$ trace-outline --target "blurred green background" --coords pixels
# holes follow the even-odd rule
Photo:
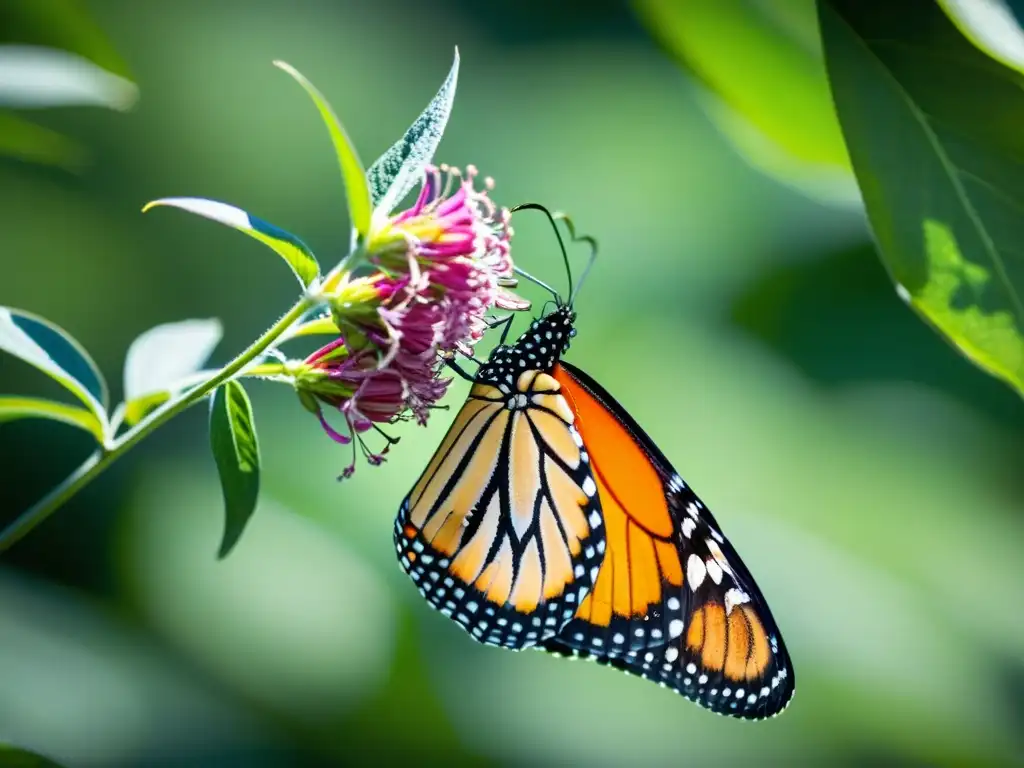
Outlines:
[[[141,94],[131,113],[75,108],[32,112],[31,119],[86,146],[91,161],[75,172],[9,159],[0,161],[0,304],[36,311],[65,327],[91,350],[118,394],[123,355],[133,337],[154,324],[190,317],[222,317],[228,330],[215,360],[224,362],[294,300],[295,280],[272,253],[237,233],[174,211],[138,212],[143,202],[166,195],[196,195],[228,201],[302,236],[328,266],[348,243],[343,193],[328,138],[306,95],[269,63],[279,57],[298,67],[328,96],[367,162],[388,147],[433,95],[458,44],[463,63],[455,109],[437,159],[493,175],[502,204],[536,201],[571,212],[580,228],[599,237],[603,253],[578,303],[580,333],[568,357],[604,383],[651,434],[712,509],[769,598],[797,668],[797,697],[782,717],[757,725],[714,716],[644,681],[591,665],[482,647],[426,605],[395,563],[391,529],[397,506],[439,441],[452,414],[439,411],[428,429],[398,428],[403,441],[380,470],[362,466],[350,482],[334,480],[348,460],[285,388],[251,386],[264,457],[262,502],[242,542],[224,563],[214,559],[223,523],[220,492],[200,407],[164,428],[12,551],[0,569],[0,736],[74,765],[288,766],[413,760],[430,765],[1003,765],[1024,759],[1024,516],[1024,411],[1016,394],[967,364],[898,300],[872,247],[856,197],[770,174],[731,138],[702,78],[688,76],[626,5],[609,2],[335,1],[250,0],[68,3],[6,0],[3,40],[71,44],[67,28],[27,22],[23,7],[82,8],[112,44]],[[32,503],[86,456],[90,438],[56,424],[21,422],[0,426],[0,503],[4,521]],[[563,274],[545,221],[527,213],[516,217],[515,253],[519,264],[560,286]],[[2,392],[57,393],[39,372],[0,356]],[[746,46],[742,25],[718,29],[722,46]],[[457,405],[467,387],[457,381],[448,402]]]

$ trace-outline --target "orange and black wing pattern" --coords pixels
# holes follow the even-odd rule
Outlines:
[[[552,371],[573,413],[597,487],[605,529],[605,556],[592,589],[579,605],[574,620],[541,647],[558,654],[584,656],[662,684],[713,711],[748,719],[760,719],[780,713],[794,692],[794,676],[787,650],[766,602],[749,571],[722,533],[712,514],[681,478],[643,430],[600,385],[579,369],[563,362]]]
[[[550,366],[568,326],[539,321],[512,349],[499,350],[480,370],[468,398],[429,465],[402,504],[395,525],[395,545],[401,565],[431,605],[463,627],[478,641],[513,649],[529,647],[556,634],[574,616],[596,578],[606,544],[596,484],[574,422],[575,416],[561,393],[561,385],[549,374],[528,365]]]

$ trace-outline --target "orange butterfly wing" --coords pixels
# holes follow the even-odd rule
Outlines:
[[[529,369],[494,384],[477,382],[426,470],[402,504],[395,525],[395,546],[402,566],[431,605],[456,622],[480,642],[519,650],[551,637],[571,619],[593,583],[604,549],[604,535],[594,480],[581,448],[582,441],[573,425],[574,415],[560,393],[560,386],[549,374]]]
[[[634,420],[588,375],[563,361],[553,372],[573,412],[597,484],[606,533],[606,553],[593,589],[580,605],[573,621],[542,647],[555,653],[581,655],[664,684],[713,711],[754,720],[776,714],[786,706],[794,691],[794,677],[781,634],[757,585],[707,509]]]

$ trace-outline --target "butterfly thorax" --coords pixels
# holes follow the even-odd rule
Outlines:
[[[544,316],[533,321],[529,328],[518,338],[514,345],[504,345],[496,347],[485,364],[480,367],[475,378],[476,383],[513,387],[520,374],[526,371],[539,371],[550,374],[569,346],[570,340],[575,334],[574,325],[575,311],[567,306],[561,306]]]

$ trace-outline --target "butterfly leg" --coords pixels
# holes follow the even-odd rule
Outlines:
[[[505,345],[512,323],[513,315],[508,315],[500,318],[495,317],[487,319],[487,326],[489,331],[502,326],[502,332],[497,346]]]
[[[452,359],[443,359],[444,363],[458,375],[463,379],[467,381],[474,382],[475,380],[475,376],[469,374],[457,363]]]

